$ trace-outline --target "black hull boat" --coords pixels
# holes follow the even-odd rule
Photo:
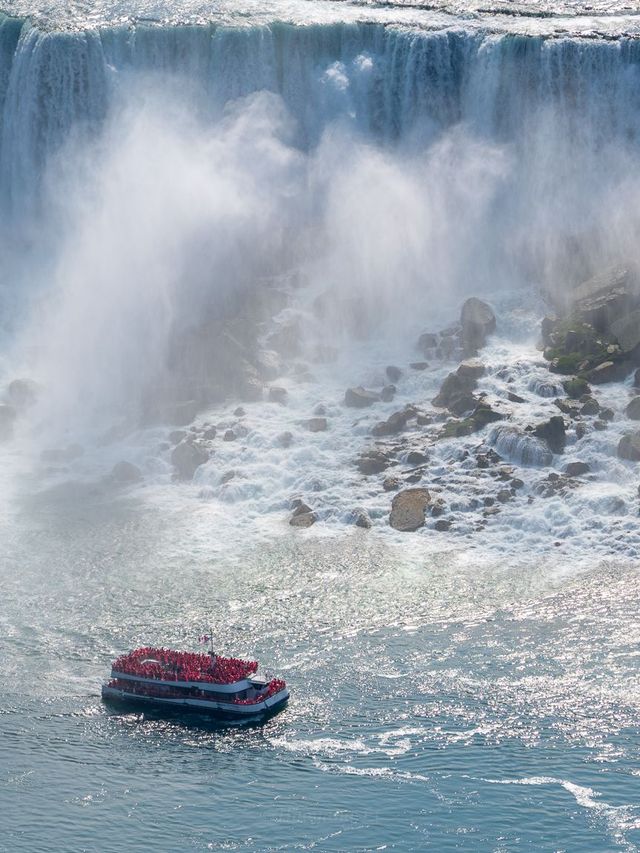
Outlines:
[[[268,719],[283,709],[288,702],[289,692],[285,682],[279,679],[266,680],[256,676],[257,662],[218,656],[212,653],[200,654],[158,648],[144,647],[122,656],[113,662],[110,681],[102,686],[102,697],[105,702],[121,707],[167,713],[171,715],[196,714],[227,721]]]

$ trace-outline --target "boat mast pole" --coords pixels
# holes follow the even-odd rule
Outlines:
[[[210,655],[213,659],[214,654],[213,643],[213,639],[212,626],[210,626],[210,632],[209,636],[210,642]]]

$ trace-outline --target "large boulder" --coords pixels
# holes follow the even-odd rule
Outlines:
[[[448,374],[444,381],[438,394],[432,401],[433,405],[439,407],[448,408],[453,411],[452,406],[459,410],[461,406],[466,410],[464,406],[469,405],[472,409],[476,404],[470,405],[470,401],[471,393],[475,388],[477,384],[476,378],[472,376],[456,372]]]
[[[566,431],[563,417],[559,416],[553,416],[547,421],[539,424],[534,428],[533,432],[535,436],[545,441],[550,450],[554,453],[563,453],[566,443]]]
[[[496,319],[493,311],[487,303],[475,297],[470,297],[463,305],[461,310],[462,342],[465,355],[474,355],[484,346],[487,336],[493,333],[496,328]]]
[[[192,440],[186,439],[176,446],[172,452],[171,459],[179,478],[185,480],[191,480],[197,468],[209,460],[209,452],[203,447]]]
[[[355,463],[361,473],[365,475],[371,475],[380,473],[388,467],[391,461],[388,455],[381,451],[373,449],[364,452],[359,456]]]
[[[141,470],[134,464],[124,460],[122,460],[114,465],[111,474],[113,480],[118,483],[123,484],[130,484],[141,481],[143,477]]]
[[[630,419],[635,420],[640,420],[640,396],[635,396],[629,403],[625,409],[625,413]]]
[[[620,381],[626,377],[630,370],[629,363],[618,361],[608,360],[599,364],[585,374],[585,378],[593,384],[602,384],[615,381]]]
[[[640,461],[640,432],[633,433],[627,433],[622,436],[618,444],[617,450],[617,454],[619,458],[632,461]]]
[[[640,309],[636,309],[624,315],[611,323],[610,328],[610,332],[616,339],[623,353],[628,354],[640,347]]]
[[[567,307],[571,313],[591,325],[600,333],[610,333],[612,325],[626,316],[635,308],[638,300],[639,284],[637,272],[633,266],[622,266],[618,265],[610,268],[582,283],[567,295]]]
[[[358,386],[346,389],[344,402],[346,406],[358,408],[362,408],[367,407],[381,400],[380,395],[376,392]]]
[[[430,501],[430,494],[426,488],[411,488],[399,492],[393,499],[389,522],[391,526],[400,531],[405,532],[415,531],[424,525],[426,509]]]

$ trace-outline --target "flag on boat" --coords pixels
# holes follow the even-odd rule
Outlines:
[[[200,644],[201,643],[205,643],[209,642],[212,638],[211,635],[204,634],[204,635],[199,636],[198,640]]]

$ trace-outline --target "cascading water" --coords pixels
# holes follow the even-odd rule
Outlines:
[[[10,652],[0,655],[0,808],[10,849],[122,849],[123,827],[128,849],[287,849],[295,843],[327,850],[469,846],[465,849],[637,849],[640,815],[630,787],[638,773],[635,561],[640,553],[636,464],[615,452],[630,428],[631,375],[571,396],[540,350],[540,319],[577,284],[615,264],[640,262],[640,30],[635,10],[611,2],[459,3],[271,3],[149,2],[38,4],[10,0],[0,21],[0,484],[0,628]],[[133,645],[187,646],[212,623],[216,647],[231,654],[259,655],[286,675],[294,699],[284,718],[262,733],[211,733],[98,712],[97,686],[108,661]],[[478,376],[447,414],[436,398],[462,357],[456,325],[463,301],[472,295],[490,302],[498,323],[468,371]],[[413,487],[430,492],[424,525],[408,534],[389,525],[396,492]],[[53,828],[21,804],[24,790],[46,785]],[[375,391],[367,408],[345,406],[345,388],[362,385]],[[167,749],[180,786],[150,784],[163,770]],[[241,835],[253,798],[266,816]],[[527,810],[534,797],[547,822],[534,829]],[[317,794],[291,781],[301,766]],[[562,434],[550,442],[543,426],[551,421]],[[289,525],[299,510],[310,530]],[[220,799],[211,815],[211,781]]]

